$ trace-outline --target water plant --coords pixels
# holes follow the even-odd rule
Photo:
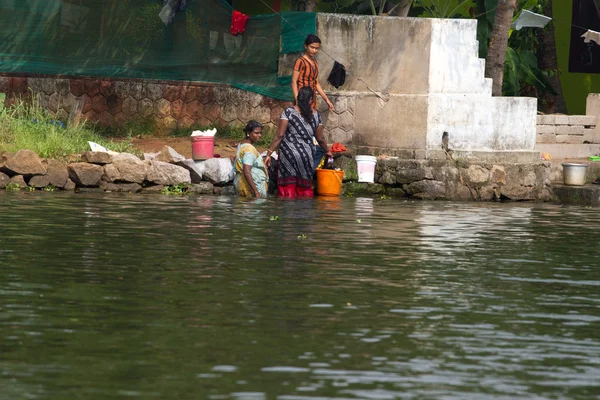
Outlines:
[[[6,191],[17,191],[21,190],[21,185],[17,183],[13,182],[10,182],[5,188]]]
[[[25,185],[24,190],[31,192],[35,191],[36,189],[35,187],[31,186],[26,186]]]
[[[380,198],[381,200],[385,200],[390,199],[390,197],[384,194],[385,195],[381,195]]]
[[[300,234],[302,235],[298,235],[297,238],[297,239],[302,240],[304,240],[308,238],[308,236],[304,234]]]
[[[280,217],[278,216],[270,216],[269,219],[271,221],[276,221],[280,220]]]
[[[50,185],[46,186],[43,190],[47,192],[52,192],[56,190],[56,187],[53,185]]]
[[[184,195],[188,193],[189,189],[189,185],[185,183],[181,183],[177,185],[175,185],[165,186],[161,192],[162,194],[167,195]]]

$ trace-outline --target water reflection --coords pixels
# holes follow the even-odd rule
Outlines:
[[[600,217],[593,209],[526,204],[493,205],[397,202],[379,199],[248,200],[225,197],[111,196],[0,193],[2,234],[0,240],[0,399],[48,398],[279,399],[478,399],[594,398],[600,389],[600,295],[599,252],[594,251],[600,237],[596,230]]]

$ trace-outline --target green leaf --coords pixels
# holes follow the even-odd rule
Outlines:
[[[504,69],[503,84],[503,96],[518,96],[520,88],[518,73],[520,62],[518,54],[512,48],[508,47],[506,53],[506,57]]]

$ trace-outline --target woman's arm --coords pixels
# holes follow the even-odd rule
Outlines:
[[[332,152],[328,149],[327,144],[325,140],[324,135],[323,133],[324,129],[323,125],[319,125],[315,133],[315,137],[319,145],[323,150],[326,155],[330,157],[332,156]]]
[[[325,100],[328,105],[330,110],[334,110],[334,106],[329,99],[323,90],[319,82],[317,81],[316,87],[317,91],[321,97]]]
[[[252,166],[247,164],[243,164],[243,173],[246,180],[254,193],[256,198],[260,198],[261,197],[260,193],[256,187],[252,177],[251,172]]]
[[[287,129],[288,124],[288,120],[284,119],[280,119],[276,134],[272,142],[267,151],[267,156],[264,163],[269,167],[271,159],[271,154],[277,149],[284,137]]]
[[[300,73],[300,72],[295,69],[294,68],[292,75],[291,84],[292,90],[294,97],[294,104],[297,104],[297,98],[299,89],[298,86],[298,80]]]

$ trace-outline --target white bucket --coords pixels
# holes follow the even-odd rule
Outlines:
[[[587,171],[588,164],[572,163],[563,163],[563,180],[565,185],[580,186],[584,185],[585,183],[586,169]]]
[[[373,156],[357,155],[355,158],[357,163],[358,177],[358,182],[374,183],[375,169],[377,161],[377,158]]]

